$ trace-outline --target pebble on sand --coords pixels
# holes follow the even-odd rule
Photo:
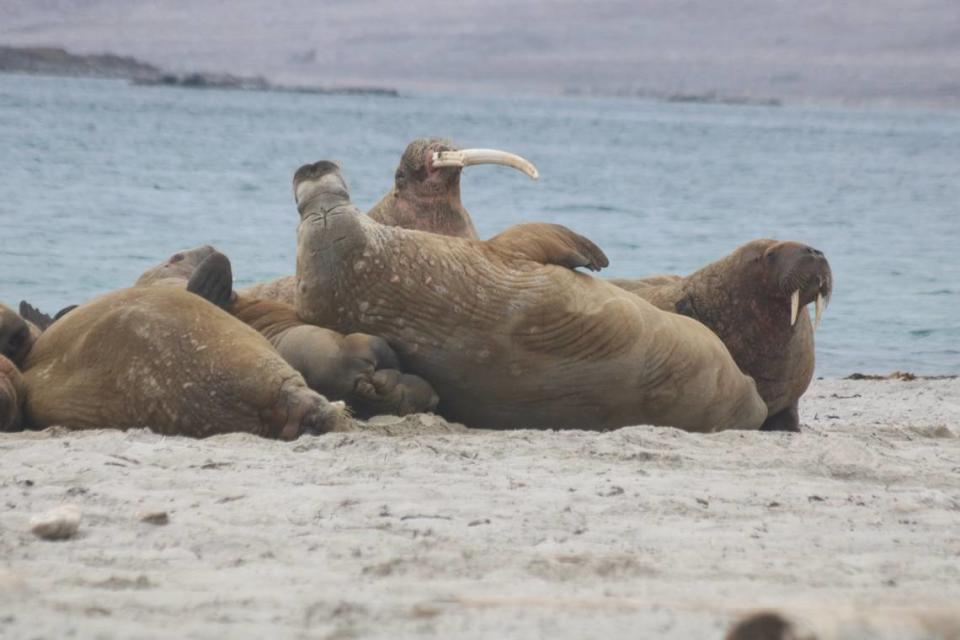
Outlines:
[[[42,514],[37,515],[31,518],[30,523],[31,531],[40,538],[48,540],[60,540],[67,539],[75,535],[79,527],[81,516],[81,510],[75,505],[65,503]]]
[[[142,511],[137,513],[137,518],[142,522],[159,526],[168,524],[169,520],[168,512],[164,511]]]

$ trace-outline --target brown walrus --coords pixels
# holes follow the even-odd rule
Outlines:
[[[244,431],[267,437],[294,438],[305,432],[318,433],[345,428],[350,424],[342,408],[307,387],[301,375],[291,368],[259,333],[202,298],[178,287],[136,287],[109,293],[77,307],[51,325],[36,341],[23,364],[23,381],[27,390],[23,422],[36,429],[59,424],[70,428],[147,427],[164,434],[203,437],[226,432]]]
[[[820,252],[799,243],[782,243],[783,247],[768,255],[783,254],[778,264],[764,263],[785,273],[781,279],[784,286],[805,274],[809,275],[802,305],[792,299],[791,293],[799,291],[799,285],[791,291],[780,291],[772,280],[755,279],[761,270],[744,270],[740,276],[746,288],[741,294],[751,301],[750,305],[732,304],[730,295],[713,291],[717,274],[739,263],[736,254],[706,267],[689,277],[710,282],[700,288],[683,282],[680,276],[662,275],[639,279],[612,279],[611,282],[646,299],[662,309],[685,314],[704,323],[719,335],[743,371],[755,379],[759,392],[768,405],[769,415],[763,430],[799,430],[798,400],[808,387],[814,371],[814,335],[805,309],[795,326],[768,322],[771,317],[784,317],[791,304],[797,304],[797,310],[818,298],[814,281],[822,282],[821,301],[828,301],[832,283],[829,266]],[[379,217],[381,222],[458,237],[476,238],[476,234],[469,214],[460,202],[459,181],[437,180],[434,186],[434,197],[438,205],[431,207],[424,202],[419,209],[406,209],[404,218],[388,215]],[[691,307],[693,297],[699,299],[696,314]],[[788,265],[801,265],[791,276]],[[762,281],[768,283],[769,287],[754,284]],[[746,251],[750,244],[737,251]]]
[[[383,338],[359,333],[345,335],[300,321],[293,306],[274,300],[260,300],[234,292],[231,264],[228,258],[210,245],[178,252],[165,261],[145,271],[136,282],[136,286],[171,285],[184,287],[212,302],[264,335],[287,362],[303,375],[309,387],[332,400],[344,400],[359,418],[386,413],[397,415],[432,411],[439,401],[431,386],[420,377],[399,371],[397,357]]]
[[[742,371],[755,379],[758,391],[768,406],[768,417],[762,428],[766,430],[799,430],[798,401],[811,382],[815,364],[813,330],[806,305],[816,303],[816,325],[832,292],[833,280],[829,264],[821,252],[804,244],[763,239],[746,243],[729,255],[687,276],[658,276],[638,280],[614,279],[610,282],[642,297],[661,309],[677,312],[702,322],[721,338]]]
[[[394,187],[367,213],[371,218],[385,225],[432,232],[450,236],[472,238],[478,237],[470,216],[460,200],[460,177],[464,167],[479,164],[500,164],[520,170],[535,180],[540,176],[534,165],[525,159],[505,151],[481,149],[459,149],[447,140],[436,138],[420,138],[411,142],[404,151],[395,174]]]
[[[488,241],[454,238],[378,224],[353,206],[337,165],[323,161],[299,168],[292,183],[301,218],[298,234],[297,311],[304,320],[344,331],[364,331],[385,337],[409,369],[427,379],[439,391],[441,414],[471,426],[494,428],[608,428],[637,424],[667,425],[695,431],[760,427],[767,411],[750,378],[742,374],[719,339],[701,324],[679,315],[664,312],[626,291],[572,269],[580,266],[597,270],[607,265],[607,258],[592,242],[559,225],[535,224],[518,225]]]
[[[24,385],[21,373],[15,364],[5,356],[0,355],[0,432],[17,430],[21,428],[22,405],[24,398]]]
[[[535,180],[540,176],[534,164],[519,156],[505,151],[492,149],[459,149],[450,141],[438,138],[419,138],[409,143],[402,155],[395,173],[394,186],[367,212],[370,217],[385,225],[432,232],[455,237],[478,238],[471,218],[460,199],[460,177],[464,167],[482,164],[498,164],[519,170]],[[295,299],[295,276],[286,276],[247,287],[242,294],[261,299],[275,299],[293,304]]]
[[[39,336],[41,331],[38,327],[27,321],[7,306],[0,304],[0,356],[7,357],[15,366],[21,366],[35,341]]]

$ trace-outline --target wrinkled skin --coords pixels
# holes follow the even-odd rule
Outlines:
[[[17,430],[21,428],[22,405],[25,394],[25,389],[21,373],[13,362],[4,356],[0,355],[0,432]]]
[[[666,313],[616,287],[572,269],[581,266],[597,270],[606,265],[606,257],[592,242],[559,225],[521,224],[488,241],[454,238],[382,225],[356,210],[336,164],[321,162],[299,168],[294,179],[294,191],[301,217],[298,235],[297,310],[302,319],[343,331],[364,331],[385,337],[406,367],[427,380],[439,391],[441,414],[471,426],[493,428],[610,428],[635,424],[667,425],[695,431],[760,427],[767,411],[750,378],[742,374],[719,339],[701,324],[679,315]]]
[[[394,185],[367,213],[371,218],[385,225],[430,232],[448,236],[474,239],[478,238],[471,216],[461,202],[460,180],[463,169],[458,167],[433,167],[432,153],[458,149],[451,141],[438,138],[418,138],[407,145],[396,170]],[[293,304],[295,299],[295,276],[286,276],[254,285],[240,292],[251,297],[279,300]]]
[[[178,252],[162,263],[146,271],[137,281],[138,286],[159,285],[185,286],[190,281],[189,289],[222,308],[266,337],[286,362],[303,375],[309,387],[332,400],[344,400],[359,418],[385,413],[400,415],[434,410],[439,400],[430,385],[418,377],[399,372],[397,357],[382,338],[358,333],[346,335],[300,321],[293,306],[273,300],[261,300],[232,292],[233,280],[229,259],[209,245]]]
[[[395,186],[367,213],[371,218],[385,225],[431,232],[449,236],[478,239],[471,217],[460,200],[460,179],[463,168],[453,167],[433,167],[432,157],[434,153],[456,149],[452,142],[435,138],[420,138],[410,143],[405,150],[395,174]]]
[[[24,423],[36,429],[60,424],[69,428],[148,427],[161,434],[202,437],[239,430],[267,437],[294,439],[302,433],[320,433],[348,428],[350,423],[343,410],[307,387],[301,375],[291,368],[260,334],[207,301],[178,287],[137,287],[115,291],[81,305],[52,324],[37,340],[23,364],[24,382],[28,391],[24,411]]]
[[[686,277],[664,276],[633,280],[615,279],[612,283],[636,294],[662,309],[686,315],[703,323],[721,338],[742,371],[755,379],[758,391],[767,405],[769,416],[762,429],[795,431],[799,429],[798,402],[812,379],[815,364],[813,328],[806,306],[816,300],[818,294],[829,301],[833,282],[830,266],[822,253],[804,244],[763,239],[750,242],[738,248],[734,252]],[[790,297],[794,290],[799,290],[799,311],[795,325],[790,324],[791,303]]]

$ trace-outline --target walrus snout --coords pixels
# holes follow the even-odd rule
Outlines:
[[[510,167],[524,173],[533,180],[539,179],[539,172],[532,162],[516,154],[498,149],[472,148],[461,149],[448,140],[437,138],[421,138],[410,142],[403,154],[395,176],[396,187],[401,190],[406,185],[426,182],[438,176],[445,178],[447,182],[458,180],[463,168],[483,164],[492,164]]]
[[[823,311],[829,302],[832,292],[832,274],[829,263],[822,251],[805,244],[794,242],[781,242],[771,246],[765,251],[764,256],[780,294],[788,298],[790,302],[790,325],[795,325],[799,309],[815,301],[815,328],[819,326]]]

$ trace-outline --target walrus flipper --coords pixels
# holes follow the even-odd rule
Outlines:
[[[56,322],[70,312],[77,308],[80,305],[75,304],[69,305],[61,309],[57,312],[53,318],[53,322]]]
[[[355,390],[345,399],[348,405],[362,420],[377,415],[395,415],[402,416],[414,413],[432,412],[436,409],[439,399],[432,386],[419,376],[404,373],[395,369],[380,369],[370,378],[359,381]]]
[[[21,300],[19,307],[19,315],[25,320],[33,324],[42,331],[46,330],[56,319],[43,312],[24,300]]]
[[[234,299],[232,269],[231,264],[227,256],[219,252],[214,252],[202,261],[188,280],[187,291],[196,294],[217,306],[224,309],[228,308]]]
[[[590,240],[561,225],[545,223],[526,223],[512,226],[487,242],[501,251],[517,255],[544,264],[552,264],[572,269],[583,267],[595,272],[609,265],[609,260],[602,250]]]

